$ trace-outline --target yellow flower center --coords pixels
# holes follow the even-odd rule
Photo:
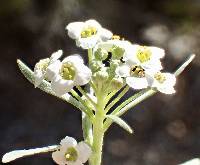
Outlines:
[[[111,39],[114,40],[126,40],[123,38],[119,35],[113,35]]]
[[[143,46],[139,46],[137,53],[137,57],[141,63],[143,63],[149,61],[151,58],[152,54],[151,50],[147,47]]]
[[[84,29],[83,29],[81,33],[81,38],[85,38],[90,37],[97,34],[97,29],[94,27],[88,27]]]
[[[122,38],[118,35],[113,35],[112,38],[112,40],[120,40]]]
[[[70,161],[75,162],[76,161],[78,157],[78,153],[74,147],[69,147],[71,148],[68,148],[65,154],[65,157],[66,161]]]
[[[42,73],[45,73],[47,69],[47,68],[49,65],[50,59],[48,58],[44,59],[43,59],[39,61],[36,65],[36,68],[42,71]]]
[[[60,72],[61,77],[66,80],[73,80],[75,76],[75,69],[72,64],[68,62],[69,63],[66,63],[62,64],[62,66]]]
[[[145,71],[142,67],[135,65],[131,68],[130,73],[130,75],[136,77],[141,78],[145,77]]]
[[[165,83],[163,82],[167,79],[166,78],[163,73],[158,72],[158,73],[155,74],[154,77],[159,83]]]

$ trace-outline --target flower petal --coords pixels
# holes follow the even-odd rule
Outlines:
[[[140,45],[133,44],[135,45],[128,44],[126,48],[126,50],[123,58],[126,62],[127,63],[131,65],[137,64],[141,64],[140,63],[137,57],[137,53],[139,46]]]
[[[83,63],[84,62],[82,57],[78,54],[75,54],[71,55],[65,58],[62,62],[62,63],[69,62],[73,64],[78,64],[79,66],[79,63]]]
[[[77,142],[74,138],[67,136],[65,138],[61,140],[60,145],[61,143],[61,150],[64,149],[66,151],[67,148],[71,147],[75,147],[77,144]]]
[[[127,77],[126,79],[126,83],[131,87],[135,89],[140,89],[147,88],[148,87],[148,83],[146,78],[142,78],[132,77]]]
[[[55,52],[51,55],[50,60],[50,64],[55,62],[57,60],[62,56],[63,52],[62,50],[59,50]]]
[[[158,59],[152,60],[154,59],[151,60],[147,62],[142,63],[141,65],[144,69],[148,69],[155,70],[155,72],[157,72],[163,69],[161,61]]]
[[[79,86],[87,84],[90,80],[92,75],[92,72],[91,71],[86,65],[82,64],[83,65],[75,66],[76,72],[76,74],[74,80],[74,84],[77,85],[81,85]]]
[[[34,86],[35,84],[35,88],[39,86],[43,80],[44,79],[44,75],[41,70],[37,69],[34,69],[34,75],[35,81]]]
[[[173,94],[177,92],[175,90],[174,87],[170,87],[166,88],[158,87],[160,88],[156,88],[162,93],[167,94]]]
[[[52,81],[54,77],[58,74],[62,64],[60,61],[61,60],[56,60],[54,63],[50,64],[47,68],[46,74],[45,75],[49,81]]]
[[[84,142],[79,142],[77,146],[76,147],[76,148],[78,152],[78,159],[83,163],[85,163],[89,158],[92,152],[91,147],[90,147]]]
[[[166,79],[165,83],[167,84],[171,84],[169,85],[174,86],[176,83],[176,78],[174,74],[168,73],[163,73],[166,78]]]
[[[122,65],[116,68],[116,71],[115,71],[118,76],[122,77],[126,77],[130,76],[130,69],[129,65],[123,64],[125,65]]]
[[[150,48],[153,55],[153,58],[155,58],[159,59],[164,57],[165,55],[165,50],[160,48],[151,46],[152,47],[148,47]]]
[[[71,22],[73,23],[69,23],[66,27],[67,31],[68,29],[68,34],[70,38],[75,39],[79,38],[80,35],[83,28],[85,24],[84,22]]]
[[[65,165],[67,163],[65,157],[64,158],[64,153],[61,152],[61,151],[57,151],[52,153],[52,157],[55,163],[57,163],[59,165]]]
[[[68,160],[67,165],[84,165],[79,161],[78,160],[74,162],[69,162]]]
[[[87,49],[94,48],[97,43],[100,39],[99,36],[95,35],[90,37],[84,38],[79,37],[76,41],[76,45],[79,47],[84,48],[82,49]]]
[[[55,77],[54,78],[51,83],[52,90],[54,91],[56,95],[61,96],[65,94],[70,91],[73,87],[74,86],[74,82],[71,80],[63,80],[60,75],[58,75]]]
[[[101,26],[96,20],[92,19],[85,21],[85,25],[86,27],[89,26],[94,27],[98,29],[102,27]]]
[[[112,38],[113,34],[112,32],[104,28],[103,27],[100,31],[100,36],[102,40],[102,41],[106,41]]]

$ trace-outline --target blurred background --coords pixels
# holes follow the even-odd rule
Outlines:
[[[200,0],[109,0],[23,0],[1,0],[0,3],[0,156],[11,150],[45,146],[52,144],[58,144],[60,140],[67,135],[72,136],[79,140],[82,140],[80,113],[74,107],[59,100],[33,87],[22,75],[17,67],[16,62],[17,57],[21,59],[32,68],[39,59],[49,57],[51,53],[60,49],[64,50],[65,56],[75,53],[82,53],[86,58],[86,53],[75,46],[75,42],[68,37],[64,27],[69,23],[75,21],[84,21],[88,19],[93,18],[100,22],[103,26],[131,41],[135,43],[159,46],[166,50],[166,57],[163,61],[166,70],[172,71],[191,53],[196,53],[197,57],[189,67],[180,76],[176,87],[177,93],[172,96],[157,94],[144,102],[127,113],[124,117],[135,130],[135,135],[130,135],[114,124],[110,129],[105,138],[103,165],[176,165],[190,159],[200,156],[200,106],[199,102],[200,94],[200,27]],[[18,165],[34,165],[38,164],[49,165],[54,164],[51,158],[51,154],[44,154],[18,160],[9,164]],[[132,95],[135,91],[130,91],[127,95]]]

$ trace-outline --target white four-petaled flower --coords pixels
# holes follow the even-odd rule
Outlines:
[[[134,45],[127,47],[126,53],[123,58],[123,60],[132,65],[135,65],[140,66],[144,69],[149,69],[157,71],[159,71],[163,68],[162,67],[160,60],[162,58],[165,56],[165,51],[162,49],[157,47],[149,46],[143,46],[134,44]]]
[[[68,34],[71,38],[76,40],[76,45],[83,48],[84,49],[88,49],[92,48],[100,41],[105,41],[111,38],[113,34],[108,30],[104,28],[95,20],[91,20],[93,19],[83,22],[75,22],[69,23],[66,27],[67,31],[68,29]]]
[[[53,77],[52,76],[49,72],[47,72],[49,65],[54,63],[57,62],[58,59],[62,56],[63,52],[62,50],[58,50],[58,51],[53,53],[50,58],[43,59],[41,60],[37,63],[36,64],[34,68],[34,69],[35,87],[37,87],[41,84],[42,80],[46,78],[46,79],[50,81]]]
[[[61,145],[58,150],[52,153],[52,157],[55,162],[60,165],[81,165],[86,162],[91,154],[91,148],[84,142],[79,142],[77,145],[77,141],[74,138],[66,136],[61,142],[60,145]]]
[[[152,80],[154,81],[150,82],[150,86],[157,89],[159,91],[165,94],[172,94],[176,92],[174,88],[174,87],[176,83],[176,78],[174,74],[168,73],[164,73],[158,72],[152,75],[153,79]]]
[[[67,57],[61,62],[62,61],[58,60],[50,65],[49,66],[47,71],[49,74],[54,75],[52,80],[51,83],[52,90],[57,94],[55,95],[61,96],[68,92],[75,86],[80,85],[80,86],[83,85],[87,84],[90,80],[92,74],[90,69],[85,65],[84,66],[83,60],[80,55],[75,54]]]

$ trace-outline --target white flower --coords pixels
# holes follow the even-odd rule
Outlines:
[[[59,60],[56,62],[48,66],[48,74],[54,75],[51,84],[52,90],[59,96],[63,95],[68,92],[75,86],[79,85],[81,86],[86,84],[90,81],[91,77],[92,74],[90,69],[85,65],[84,66],[83,59],[78,55],[73,55],[66,57],[62,62]]]
[[[56,145],[39,148],[30,149],[26,150],[17,150],[7,153],[3,156],[2,161],[4,163],[8,163],[22,157],[29,156],[42,153],[51,152],[53,151],[52,156],[53,159],[57,164],[62,165],[81,165],[87,161],[92,152],[90,147],[84,142],[79,142],[78,145],[76,141],[74,138],[66,136],[62,141],[61,139],[60,145]]]
[[[135,89],[140,89],[147,88],[148,86],[148,82],[151,77],[149,76],[148,72],[150,72],[150,70],[146,71],[141,67],[137,65],[130,65],[127,63],[123,64],[121,66],[117,67],[116,71],[117,72],[115,73],[121,77],[125,77],[126,79],[126,83],[131,87]]]
[[[131,44],[127,45],[126,50],[122,59],[126,62],[120,66],[116,69],[116,74],[117,74],[122,77],[126,77],[126,83],[131,87],[135,89],[141,89],[146,88],[149,86],[149,82],[153,81],[151,75],[156,72],[160,71],[162,69],[162,65],[161,64],[160,59],[164,57],[164,50],[156,47],[148,47],[137,45],[129,45]]]
[[[200,159],[199,158],[195,158],[195,159],[190,160],[182,164],[179,165],[200,165]]]
[[[91,20],[93,19],[83,22],[73,22],[68,24],[66,28],[68,30],[68,34],[71,38],[76,40],[77,47],[78,46],[84,48],[82,49],[87,49],[92,48],[100,41],[105,41],[111,38],[113,34],[108,30],[104,28],[95,20]]]
[[[86,162],[91,154],[91,149],[86,143],[82,142],[80,142],[77,144],[76,140],[74,138],[66,136],[61,142],[60,145],[61,145],[57,151],[52,153],[52,157],[55,162],[60,165],[81,165]]]
[[[163,93],[168,94],[172,94],[176,92],[174,88],[174,87],[176,83],[176,78],[174,74],[168,73],[164,73],[158,72],[153,75],[153,79],[150,79],[154,81],[150,82],[150,86],[153,87],[157,88],[157,90]]]
[[[158,71],[162,70],[162,66],[160,60],[160,59],[164,57],[165,53],[163,49],[156,47],[149,46],[151,47],[145,46],[135,45],[131,45],[126,51],[126,53],[122,59],[131,65],[135,65],[140,66],[144,69],[149,69],[153,70]]]
[[[50,58],[43,59],[41,60],[37,63],[36,64],[34,68],[34,69],[35,87],[37,87],[41,84],[42,80],[46,78],[47,80],[51,80],[52,79],[52,75],[47,73],[47,68],[48,70],[49,65],[54,63],[57,62],[58,59],[62,56],[63,52],[62,50],[58,50],[58,51],[53,53]]]

